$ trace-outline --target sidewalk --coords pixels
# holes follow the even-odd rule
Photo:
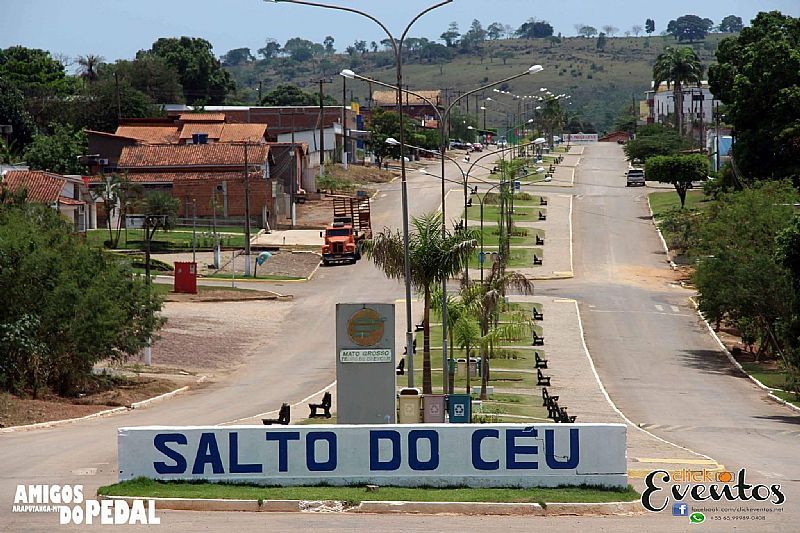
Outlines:
[[[551,377],[551,386],[547,388],[550,394],[559,396],[559,405],[568,408],[570,414],[578,416],[577,423],[620,423],[627,424],[628,451],[627,455],[629,476],[635,479],[641,479],[649,472],[656,469],[678,470],[684,468],[698,470],[703,467],[713,469],[722,466],[704,456],[662,440],[629,423],[611,404],[595,373],[593,364],[583,342],[582,326],[576,301],[571,299],[511,296],[513,302],[543,302],[544,320],[539,323],[544,329],[545,344],[544,349],[550,364],[544,373]],[[541,397],[541,387],[536,387],[531,393]]]

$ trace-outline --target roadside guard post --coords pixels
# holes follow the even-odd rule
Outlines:
[[[445,423],[445,395],[439,394],[431,394],[423,396],[423,423]]]
[[[449,423],[471,423],[471,400],[470,395],[464,394],[452,394],[448,396],[448,407]]]
[[[174,292],[179,293],[197,294],[197,264],[193,262],[174,262]]]
[[[420,417],[420,413],[422,398],[417,388],[405,388],[400,391],[398,399],[398,408],[399,412],[398,421],[401,424],[416,424],[421,422]]]

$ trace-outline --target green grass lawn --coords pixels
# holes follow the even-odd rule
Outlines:
[[[775,388],[784,389],[786,386],[786,373],[781,370],[769,368],[762,364],[750,362],[746,362],[741,365],[748,373],[760,381],[765,385],[771,388]]]
[[[506,488],[430,488],[380,487],[377,491],[369,492],[362,486],[334,487],[323,486],[307,487],[266,487],[251,485],[238,485],[223,483],[163,482],[140,478],[98,488],[98,494],[112,496],[179,498],[200,498],[266,500],[277,499],[304,500],[337,500],[356,505],[362,501],[422,501],[548,503],[590,502],[594,503],[605,502],[636,501],[640,495],[630,486],[623,490],[587,487],[529,488],[522,489]]]
[[[673,208],[680,207],[680,200],[676,192],[672,191],[664,191],[660,192],[655,192],[648,194],[650,202],[655,218],[659,218],[665,212]],[[693,208],[702,209],[706,208],[712,204],[713,200],[707,199],[702,190],[691,190],[687,192],[686,201],[686,208]]]
[[[772,393],[784,400],[789,402],[798,407],[800,407],[800,398],[796,395],[794,393],[781,391],[775,391]]]
[[[540,259],[544,259],[543,249],[539,248],[510,248],[510,256],[506,266],[509,268],[534,268],[533,260],[534,254]],[[469,264],[470,268],[480,268],[479,257],[479,250],[472,255]],[[491,269],[493,255],[485,255],[484,270]],[[492,249],[485,249],[484,252],[490,254],[497,251]]]
[[[512,215],[512,220],[517,221],[538,221],[538,213],[541,212],[546,215],[546,207],[520,205],[515,202],[514,212]],[[483,218],[484,222],[498,222],[500,219],[500,208],[496,205],[484,205]],[[480,205],[476,205],[477,202],[473,202],[473,205],[467,209],[467,216],[468,220],[481,221]]]
[[[151,243],[152,248],[166,247],[192,249],[193,232],[183,228],[179,230],[161,231],[156,232]],[[129,229],[120,233],[119,249],[144,249],[144,234],[142,229]],[[234,231],[238,228],[225,228],[224,234],[222,229],[218,228],[218,232],[222,233],[221,244],[226,247],[244,247],[244,236],[243,231]],[[108,240],[109,235],[107,230],[98,229],[86,231],[86,239],[88,244],[98,247],[103,247],[104,241]],[[214,247],[214,241],[209,232],[205,232],[198,229],[195,234],[195,247],[200,248],[210,248]]]
[[[517,227],[514,232],[523,233],[527,232],[527,235],[520,235],[512,236],[510,242],[511,246],[536,246],[535,238],[537,235],[545,239],[545,234],[544,230],[529,228],[523,228]],[[484,226],[483,233],[483,238],[484,252],[489,247],[497,247],[499,243],[499,226]]]

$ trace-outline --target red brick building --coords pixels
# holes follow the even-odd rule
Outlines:
[[[27,202],[47,204],[73,223],[75,231],[82,232],[88,229],[93,229],[97,227],[97,213],[95,205],[95,200],[91,195],[85,182],[79,176],[65,176],[44,171],[18,170],[9,170],[0,176],[0,188],[12,192],[19,192],[24,190]]]

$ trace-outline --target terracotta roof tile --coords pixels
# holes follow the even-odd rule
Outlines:
[[[220,142],[252,142],[254,143],[263,141],[267,130],[267,124],[249,123],[251,124],[225,124],[222,130],[222,134],[219,138]]]
[[[13,170],[7,172],[2,179],[2,186],[12,191],[17,191],[23,189],[27,190],[27,199],[33,202],[51,204],[55,203],[58,199],[63,188],[67,180],[63,176],[43,171],[17,170]]]
[[[179,115],[179,120],[185,122],[225,122],[225,113],[184,113]]]
[[[233,171],[229,172],[131,172],[124,175],[133,183],[172,183],[176,181],[201,181],[205,180],[224,181],[222,180],[231,181],[242,179],[242,171]],[[257,172],[250,172],[251,179],[256,179],[261,177],[263,173]],[[102,177],[98,176],[93,176],[90,181],[92,183],[98,183],[102,182]]]
[[[172,168],[204,166],[242,166],[244,162],[244,149],[242,145],[216,143],[201,145],[150,145],[128,146],[123,148],[119,162],[119,168]],[[269,153],[269,145],[262,144],[248,146],[248,161],[252,164],[260,164],[267,160]]]
[[[176,126],[144,126],[124,125],[117,128],[115,135],[135,139],[148,144],[177,144],[179,137],[179,128]]]
[[[85,202],[81,200],[77,200],[70,198],[62,196],[61,195],[58,199],[58,203],[64,205],[86,205],[86,202]]]
[[[180,139],[192,139],[193,134],[207,133],[210,139],[220,139],[223,130],[224,124],[218,123],[189,123],[184,124],[180,132]]]

